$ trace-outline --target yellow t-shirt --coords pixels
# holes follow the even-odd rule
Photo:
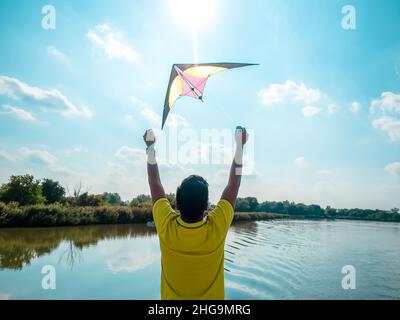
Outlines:
[[[224,287],[224,249],[225,239],[234,215],[233,206],[227,200],[220,200],[217,206],[207,216],[203,221],[192,223],[185,223],[180,216],[171,206],[167,199],[161,198],[153,205],[153,215],[159,237],[161,253],[161,296],[162,300],[179,299],[223,300],[225,296]]]

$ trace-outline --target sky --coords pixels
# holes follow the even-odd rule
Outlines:
[[[50,178],[60,181],[71,193],[80,182],[89,193],[118,192],[126,200],[148,192],[143,134],[147,128],[157,129],[161,179],[167,192],[174,192],[182,179],[191,174],[200,174],[210,182],[210,201],[217,201],[227,181],[233,138],[210,142],[202,138],[205,131],[232,132],[238,124],[247,127],[251,133],[246,160],[253,165],[249,174],[243,177],[240,196],[256,196],[259,200],[292,201],[341,208],[359,207],[388,209],[400,206],[400,14],[400,4],[397,0],[373,1],[210,0],[84,1],[17,1],[1,0],[0,8],[0,183],[6,183],[12,174],[33,174],[37,179]],[[260,65],[218,73],[210,78],[204,96],[204,103],[187,97],[178,100],[171,112],[165,130],[160,132],[163,105],[172,63],[225,62],[256,63]],[[205,150],[222,154],[229,160],[217,163],[175,160],[168,152],[174,142],[180,153],[204,154]],[[55,12],[55,17],[45,5],[51,5]],[[341,9],[351,4],[351,11]]]

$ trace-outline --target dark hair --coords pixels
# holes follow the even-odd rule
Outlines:
[[[208,205],[208,198],[209,194],[208,189],[208,185],[207,181],[203,178],[199,176],[195,175],[191,175],[182,181],[181,185],[177,188],[176,197],[176,201],[177,207],[180,212],[182,216],[190,221],[194,221],[202,216]]]

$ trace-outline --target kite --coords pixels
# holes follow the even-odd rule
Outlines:
[[[164,126],[169,113],[172,107],[179,97],[188,96],[203,101],[203,95],[206,83],[209,77],[214,74],[225,70],[249,66],[256,65],[254,64],[232,63],[208,63],[204,64],[173,64],[164,105],[162,124],[162,130]]]

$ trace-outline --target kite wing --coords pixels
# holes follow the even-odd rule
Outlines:
[[[188,96],[202,101],[204,89],[207,81],[210,76],[216,73],[230,69],[244,67],[253,65],[255,64],[229,63],[214,63],[210,64],[173,64],[164,105],[162,128],[164,127],[168,115],[172,107],[178,98],[182,96]]]

